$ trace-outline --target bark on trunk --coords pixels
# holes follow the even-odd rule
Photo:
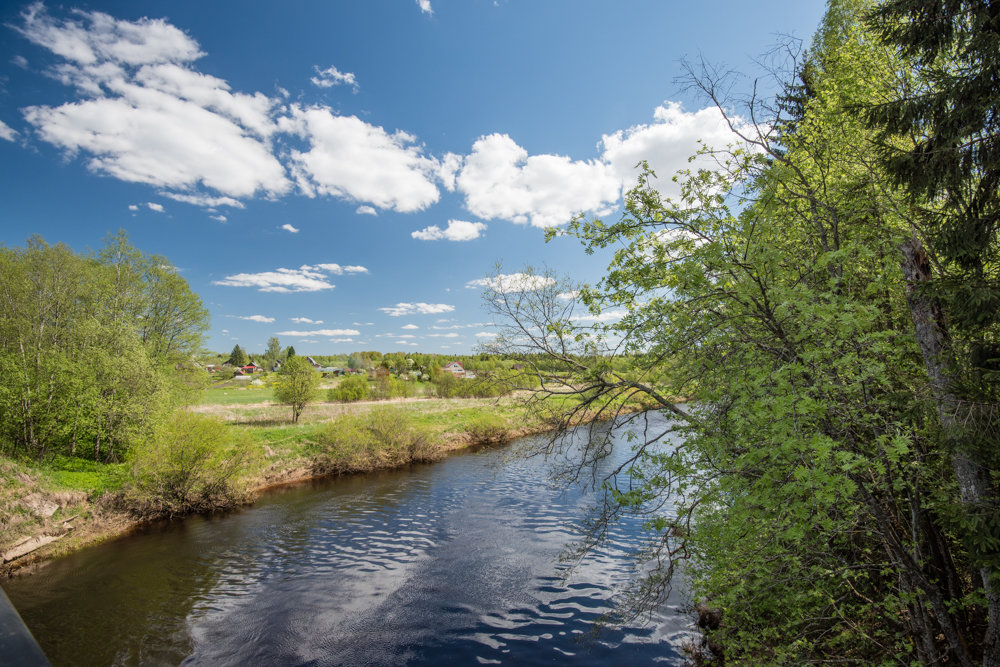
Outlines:
[[[906,282],[907,300],[915,330],[916,338],[925,363],[941,426],[950,448],[953,467],[960,490],[961,502],[974,510],[997,505],[989,481],[988,472],[981,463],[963,449],[961,438],[961,426],[956,418],[959,401],[953,390],[952,378],[955,371],[955,362],[942,307],[937,301],[922,291],[921,287],[931,281],[931,268],[929,259],[920,241],[915,236],[901,245],[902,258],[901,265]],[[988,667],[1000,667],[1000,593],[991,581],[991,568],[983,567],[979,572],[988,603],[988,624],[983,644],[983,666]]]

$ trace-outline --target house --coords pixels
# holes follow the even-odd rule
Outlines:
[[[442,368],[442,372],[450,373],[458,377],[464,377],[466,373],[462,365],[459,361],[451,361]]]
[[[314,360],[311,356],[306,356],[306,360],[315,368],[319,368],[322,366]]]

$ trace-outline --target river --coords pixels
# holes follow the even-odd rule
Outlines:
[[[2,585],[54,665],[139,664],[252,665],[543,664],[604,665],[683,664],[681,645],[692,633],[679,590],[650,618],[620,630],[603,629],[593,637],[593,623],[608,607],[608,598],[628,580],[629,552],[642,542],[638,521],[626,521],[615,527],[608,543],[567,575],[557,557],[594,501],[584,488],[559,488],[548,483],[548,465],[540,458],[511,458],[499,449],[453,455],[444,461],[401,470],[294,485],[267,493],[253,506],[237,512],[167,523],[46,563],[30,575],[4,581]]]

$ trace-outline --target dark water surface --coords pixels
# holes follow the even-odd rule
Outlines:
[[[454,456],[440,463],[384,473],[291,486],[264,496],[251,508],[222,517],[195,517],[161,526],[48,563],[32,575],[3,581],[5,590],[54,664],[343,665],[451,664],[682,664],[681,642],[689,636],[690,622],[680,608],[683,599],[669,600],[648,623],[620,631],[603,630],[589,643],[593,621],[607,609],[607,599],[629,576],[627,551],[641,544],[638,523],[618,525],[610,542],[564,580],[565,568],[555,561],[594,499],[579,489],[562,490],[548,485],[546,464],[540,459],[506,461],[502,451],[483,451]]]

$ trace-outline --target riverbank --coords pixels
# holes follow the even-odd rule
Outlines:
[[[254,401],[248,393],[243,402],[193,406],[190,411],[215,417],[244,436],[251,454],[238,482],[243,491],[242,501],[249,505],[261,493],[273,487],[322,477],[370,472],[436,460],[472,446],[502,444],[518,437],[550,431],[552,424],[541,416],[526,417],[519,405],[512,399],[407,399],[356,404],[318,403],[308,408],[297,425],[289,423],[286,407],[267,401]],[[43,464],[0,460],[0,575],[8,576],[36,564],[127,533],[161,516],[140,516],[122,509],[118,499],[130,473],[127,464],[95,464],[80,460],[58,460]],[[371,438],[364,434],[368,422],[378,416]]]

